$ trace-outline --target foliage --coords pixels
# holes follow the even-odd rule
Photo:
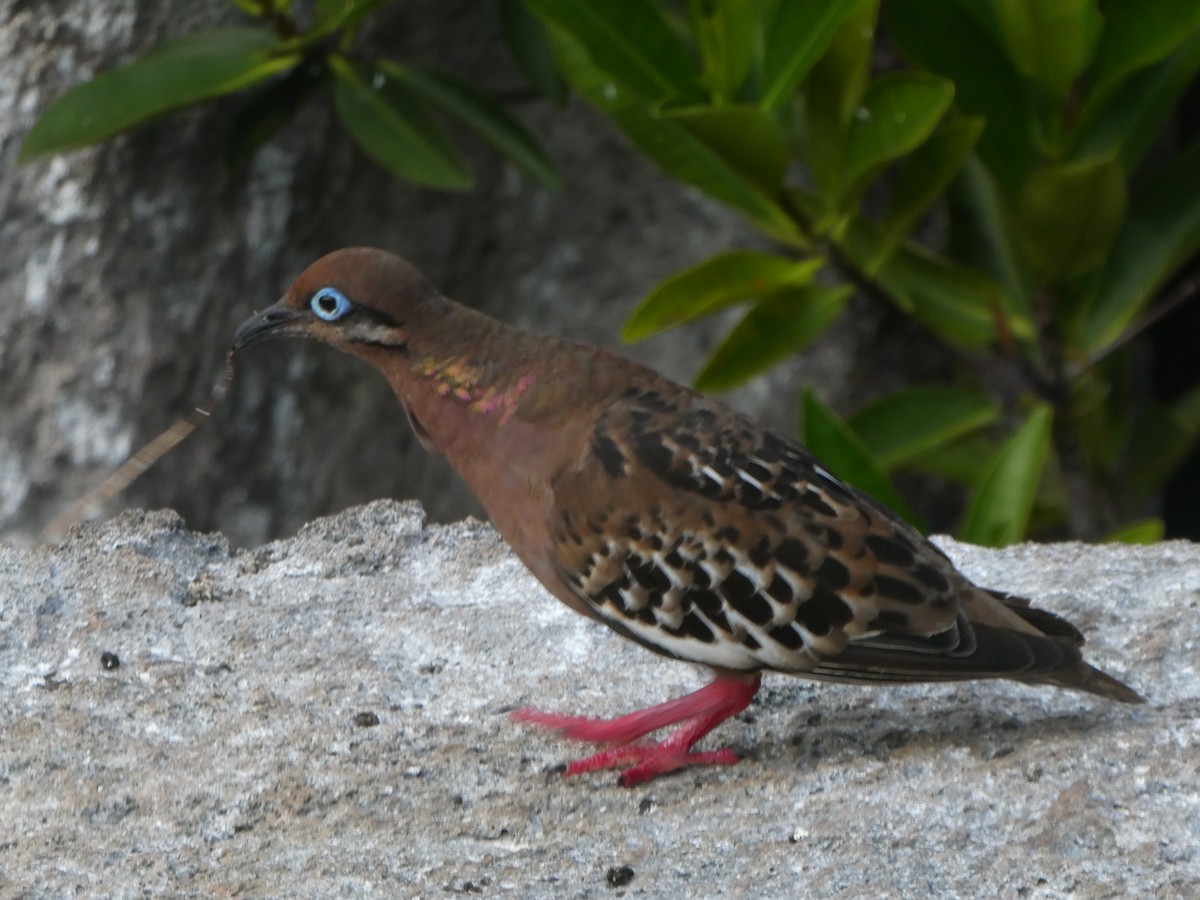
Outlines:
[[[651,290],[625,327],[632,341],[738,305],[746,312],[698,373],[699,386],[719,390],[740,383],[806,346],[843,312],[852,289],[914,318],[965,362],[962,385],[913,387],[879,399],[842,422],[808,391],[802,399],[804,440],[835,470],[908,514],[891,480],[905,472],[929,473],[963,484],[972,498],[959,534],[988,544],[1017,540],[1036,525],[1128,540],[1153,540],[1162,524],[1138,516],[1200,437],[1200,387],[1170,405],[1135,404],[1125,346],[1148,324],[1195,292],[1196,280],[1181,271],[1200,246],[1200,143],[1145,164],[1179,98],[1200,71],[1200,5],[1161,0],[560,0],[496,0],[501,27],[518,67],[539,92],[561,103],[570,87],[609,117],[637,149],[675,178],[742,213],[774,243],[771,252],[735,250],[701,262]],[[327,91],[345,130],[385,169],[422,185],[464,190],[472,176],[440,117],[465,125],[544,185],[559,180],[534,138],[497,103],[446,74],[353,52],[354,35],[365,18],[389,0],[313,0],[306,29],[293,14],[292,0],[231,0],[254,24],[179,37],[124,67],[69,90],[44,112],[20,148],[21,161],[94,143],[174,109],[234,94],[242,101],[230,128],[229,161],[239,167],[306,103]],[[883,31],[905,62],[875,73],[877,31]],[[918,227],[934,215],[946,239],[933,248],[918,240]],[[1000,366],[1012,373],[1002,390],[983,376]]]
[[[610,118],[635,147],[676,179],[739,211],[775,243],[775,251],[732,251],[700,263],[654,288],[628,320],[624,336],[636,340],[732,306],[745,306],[743,317],[700,371],[700,386],[726,388],[759,373],[813,340],[843,309],[849,286],[918,320],[967,364],[962,385],[920,387],[884,397],[842,422],[807,391],[802,402],[804,439],[835,471],[905,511],[889,479],[904,471],[928,472],[961,482],[972,496],[959,534],[973,541],[997,544],[1021,539],[1034,525],[1133,540],[1154,539],[1162,525],[1136,517],[1200,435],[1200,388],[1169,407],[1133,403],[1124,346],[1149,322],[1191,295],[1194,285],[1171,289],[1200,243],[1200,143],[1144,171],[1147,153],[1200,66],[1200,6],[1159,0],[764,0],[524,0],[546,26],[547,44],[513,49],[528,69],[551,54],[571,87]],[[885,33],[905,61],[890,72],[874,73],[877,30]],[[921,244],[915,230],[931,215],[939,216],[947,236],[939,248]],[[999,364],[1016,376],[1003,392],[983,378]]]
[[[466,189],[473,183],[471,174],[457,147],[437,121],[440,115],[464,125],[541,183],[555,187],[560,180],[545,153],[522,125],[494,101],[450,75],[385,59],[362,59],[351,50],[361,21],[387,0],[316,0],[306,31],[292,14],[292,0],[229,0],[255,22],[251,25],[190,34],[168,41],[130,65],[100,75],[73,88],[45,110],[20,147],[20,162],[45,154],[72,150],[110,137],[161,114],[226,95],[239,94],[243,104],[233,120],[227,152],[231,167],[240,167],[308,102],[324,91],[332,90],[335,109],[343,126],[365,152],[393,174],[419,184],[446,189]],[[521,11],[509,10],[508,21],[534,35],[538,25]],[[522,58],[533,61],[537,52],[526,49]]]

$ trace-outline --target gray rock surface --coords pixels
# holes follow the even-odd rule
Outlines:
[[[416,505],[379,502],[311,523],[294,538],[236,554],[222,536],[191,533],[173,512],[128,512],[103,524],[83,526],[57,548],[0,548],[0,896],[486,896],[555,897],[661,896],[750,897],[822,896],[1195,897],[1200,881],[1200,547],[1182,542],[1145,547],[1028,544],[996,552],[940,541],[969,574],[984,583],[1027,595],[1078,623],[1089,637],[1089,658],[1148,694],[1151,704],[1136,709],[1062,691],[1002,683],[865,690],[770,676],[754,707],[714,736],[750,754],[735,768],[686,771],[633,790],[618,789],[610,772],[564,781],[554,768],[580,749],[507,720],[506,711],[525,704],[608,717],[701,686],[704,672],[654,656],[566,610],[539,588],[488,526],[472,521],[433,528]]]

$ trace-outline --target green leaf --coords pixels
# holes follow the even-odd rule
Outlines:
[[[1110,0],[1105,4],[1104,23],[1090,72],[1091,85],[1081,116],[1084,120],[1090,118],[1098,107],[1104,106],[1118,86],[1134,72],[1163,61],[1187,41],[1194,38],[1200,26],[1200,4],[1175,0]]]
[[[1126,185],[1124,172],[1118,160],[1112,156],[1057,163],[1047,163],[1035,170],[1023,187],[1018,198],[1015,221],[1032,263],[1045,282],[1052,283],[1085,273],[1102,263],[1121,224],[1126,202]]]
[[[867,182],[886,164],[915,149],[931,135],[952,101],[954,89],[952,84],[944,79],[919,73],[898,73],[880,78],[867,89],[860,106],[855,112],[847,132],[840,176],[839,195],[844,196],[865,188]]]
[[[1009,212],[1005,207],[1008,198],[1001,196],[997,183],[977,157],[970,157],[962,170],[961,177],[954,179],[948,187],[947,194],[950,219],[950,238],[947,255],[959,263],[986,273],[998,282],[1008,317],[1027,323],[1032,320],[1032,292],[1026,265],[1018,247]]]
[[[785,0],[778,4],[776,17],[767,32],[759,106],[768,111],[780,109],[790,101],[805,76],[824,53],[837,30],[854,11],[870,0]]]
[[[975,491],[959,536],[960,540],[986,546],[1000,546],[1016,542],[1024,536],[1043,473],[1049,458],[1053,412],[1049,406],[1043,404],[1036,407],[1018,430],[1000,450]]]
[[[926,456],[914,461],[912,468],[916,471],[932,475],[968,487],[979,484],[984,472],[997,450],[995,442],[982,433],[973,433],[965,437],[934,449]]]
[[[965,115],[983,115],[988,123],[978,143],[978,153],[1006,192],[1015,192],[1022,183],[1036,156],[1031,125],[1036,119],[1026,83],[992,33],[974,16],[957,3],[946,0],[889,0],[884,9],[889,33],[906,56],[922,67],[951,80],[955,85],[955,107]]]
[[[854,112],[858,109],[868,82],[878,15],[878,0],[869,0],[857,7],[843,20],[833,35],[825,52],[811,69],[802,86],[803,97],[800,144],[811,181],[824,201],[837,200],[838,181],[845,153],[846,134]],[[826,202],[826,212],[833,213],[835,204]]]
[[[1014,304],[1005,299],[999,285],[980,271],[959,265],[915,244],[908,244],[888,258],[873,275],[874,279],[898,304],[903,311],[910,314],[952,343],[967,347],[984,346],[996,340],[1001,328],[1018,340],[1029,340],[1033,333],[1032,324],[1028,319],[1008,312]],[[843,250],[865,268],[865,262],[879,258],[880,240],[876,228],[861,218],[851,220]]]
[[[853,431],[822,403],[809,388],[802,392],[802,442],[833,474],[855,486],[889,507],[920,530],[925,530],[897,493],[868,449]]]
[[[649,0],[527,0],[527,5],[537,15],[561,27],[583,46],[598,67],[610,77],[643,96],[654,106],[675,99],[699,101],[702,97],[688,54],[657,7]]]
[[[784,132],[775,121],[755,106],[728,105],[720,107],[689,107],[672,109],[664,112],[665,118],[684,127],[707,146],[717,153],[747,181],[753,183],[769,196],[775,194],[781,187],[788,163],[789,149]]]
[[[1102,539],[1103,542],[1133,544],[1152,544],[1162,540],[1165,532],[1165,526],[1162,520],[1156,517],[1152,517],[1128,523],[1111,532]]]
[[[1115,340],[1130,326],[1161,286],[1200,246],[1200,191],[1195,190],[1200,181],[1200,141],[1134,189],[1123,224],[1108,254],[1097,296],[1082,325],[1081,342],[1093,357]]]
[[[314,30],[326,33],[336,30],[356,27],[373,11],[391,0],[316,0],[316,24]]]
[[[567,97],[567,85],[555,62],[544,24],[528,11],[523,0],[498,0],[498,10],[502,34],[515,63],[525,77],[539,92],[559,105],[565,104]]]
[[[905,389],[883,398],[862,409],[849,420],[848,424],[870,450],[881,469],[889,473],[898,468],[914,464],[946,444],[967,435],[998,417],[998,409],[984,396],[961,388],[931,385]]]
[[[42,154],[72,150],[103,140],[155,116],[203,100],[241,90],[295,65],[299,58],[294,55],[270,55],[281,44],[270,32],[256,28],[231,28],[198,33],[171,40],[133,64],[100,75],[67,91],[42,113],[21,146],[18,161],[22,163]]]
[[[423,68],[408,67],[387,60],[377,63],[380,69],[410,87],[425,100],[462,122],[543,185],[554,188],[561,186],[561,181],[552,163],[537,142],[521,123],[494,101],[477,92],[474,88],[452,77]]]
[[[748,4],[741,0],[689,0],[689,10],[692,29],[700,49],[704,72],[701,80],[713,98],[723,103],[735,98],[746,79],[758,48],[762,41],[763,26],[762,17],[763,9],[760,4]]]
[[[889,211],[883,226],[883,255],[890,255],[899,244],[907,238],[934,202],[943,195],[946,188],[965,163],[985,124],[981,117],[969,117],[943,126],[906,158],[897,174],[893,187]]]
[[[1024,76],[1040,86],[1047,94],[1059,100],[1066,97],[1089,59],[1102,23],[1101,17],[1094,0],[993,0],[992,5],[1011,58]]]
[[[954,98],[954,86],[945,79],[916,72],[900,72],[879,79],[867,89],[846,133],[846,143],[842,158],[839,191],[840,197],[860,189],[884,165],[914,150],[932,134]]]
[[[796,287],[808,284],[823,262],[818,259],[795,260],[755,251],[732,251],[710,258],[662,281],[647,295],[625,324],[621,337],[626,341],[639,341],[659,332],[716,312],[735,304],[765,296],[783,287]]]
[[[275,34],[264,28],[256,26],[234,26],[180,35],[169,38],[147,51],[139,61],[174,59],[179,60],[187,59],[201,63],[205,60],[230,54],[251,54],[257,52],[267,53],[285,46]]]
[[[335,78],[335,105],[339,118],[362,148],[382,166],[395,174],[418,183],[442,189],[464,189],[470,187],[473,179],[455,147],[425,109],[416,95],[400,81],[369,63],[353,62],[334,56],[328,61]]]
[[[951,342],[967,347],[979,347],[995,342],[1005,306],[999,286],[981,273],[958,265],[916,245],[909,245],[897,252],[878,273],[878,278],[891,292],[907,301],[914,317]],[[1007,326],[1010,332],[1028,336],[1031,331],[1030,323],[1010,319]]]
[[[1195,35],[1162,63],[1137,72],[1121,83],[1104,103],[1089,103],[1081,115],[1075,156],[1080,157],[1118,153],[1127,174],[1134,171],[1160,136],[1165,122],[1173,115],[1180,98],[1200,72],[1200,35]]]
[[[779,289],[758,301],[747,313],[710,357],[695,380],[696,388],[703,391],[724,391],[736,386],[796,353],[822,333],[843,310],[853,290],[845,285],[833,288],[816,285]]]
[[[682,125],[666,118],[643,97],[616,82],[592,63],[583,47],[560,29],[552,28],[550,34],[562,70],[577,91],[614,121],[636,147],[673,177],[748,215],[762,228],[782,241],[802,243],[795,224],[781,208],[775,198],[767,195],[755,182],[749,180],[719,152]]]

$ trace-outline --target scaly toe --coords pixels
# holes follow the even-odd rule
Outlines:
[[[715,751],[691,752],[664,752],[655,754],[621,773],[617,782],[623,787],[632,787],[661,775],[687,767],[707,765],[732,765],[738,762],[740,758],[732,749],[723,748]]]

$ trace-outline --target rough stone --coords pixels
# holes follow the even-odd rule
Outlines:
[[[190,532],[175,512],[132,512],[76,530],[58,547],[0,547],[0,896],[435,896],[467,894],[555,897],[660,896],[753,897],[813,896],[1190,897],[1200,892],[1200,549],[1184,542],[1148,546],[1023,545],[996,552],[939,540],[976,581],[1028,596],[1077,622],[1089,638],[1088,657],[1149,695],[1150,704],[1133,708],[1059,690],[1003,683],[864,689],[769,676],[756,704],[709,739],[737,746],[749,757],[733,768],[685,771],[634,790],[620,789],[610,772],[564,781],[556,768],[581,749],[509,721],[506,712],[522,704],[608,717],[700,687],[703,671],[656,657],[563,608],[536,584],[487,525],[472,521],[429,527],[418,504],[378,502],[310,523],[296,537],[237,552],[222,535]]]

